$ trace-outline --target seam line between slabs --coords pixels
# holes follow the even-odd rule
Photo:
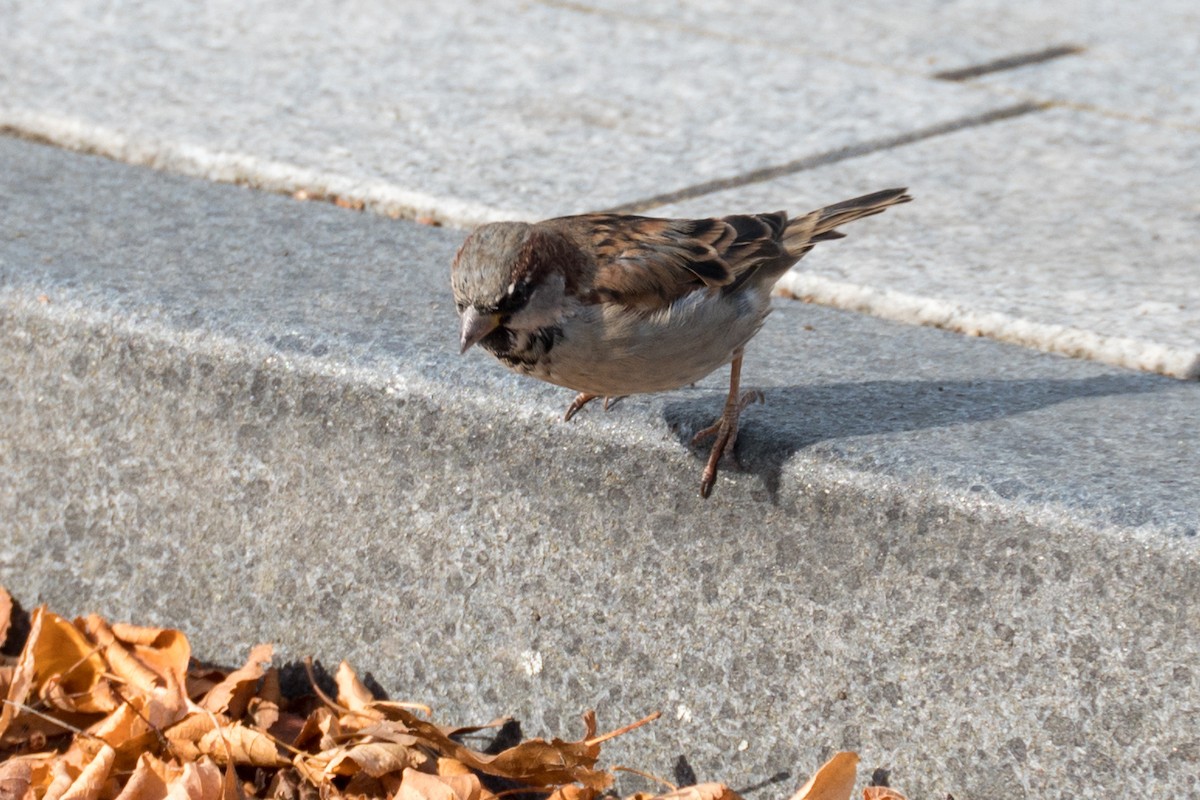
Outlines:
[[[933,73],[930,77],[940,80],[958,82],[1012,69],[1042,63],[1083,52],[1085,48],[1077,45],[1059,45],[1046,48],[1042,50],[1017,54],[1000,58],[972,66]]]
[[[750,171],[739,175],[707,181],[605,209],[609,213],[638,213],[656,207],[692,199],[720,191],[768,181],[796,173],[963,130],[1009,119],[1051,108],[1052,103],[1030,101],[1008,106],[982,114],[959,119],[885,138],[870,140],[857,144]]]

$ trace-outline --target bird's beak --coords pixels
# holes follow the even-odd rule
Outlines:
[[[462,314],[460,331],[461,339],[461,347],[460,354],[464,353],[494,330],[500,325],[500,315],[496,313],[488,314],[480,314],[473,306],[468,306]]]

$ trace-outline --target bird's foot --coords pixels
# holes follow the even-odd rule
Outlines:
[[[564,421],[570,421],[577,412],[590,402],[601,395],[580,392],[575,398],[568,408],[564,416]]]
[[[591,401],[600,397],[602,395],[580,392],[576,397],[568,408],[564,417],[564,421],[570,421],[576,413]],[[614,397],[608,396],[604,396],[604,410],[607,411],[626,396],[620,396]]]
[[[700,493],[703,498],[709,497],[716,480],[719,462],[723,456],[733,453],[738,434],[740,413],[753,402],[766,402],[763,393],[757,390],[747,392],[735,401],[731,397],[719,419],[712,425],[696,433],[692,440],[693,447],[711,437],[716,437],[702,476]]]

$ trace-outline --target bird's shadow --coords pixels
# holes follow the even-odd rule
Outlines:
[[[823,441],[945,427],[1013,416],[1077,399],[1154,392],[1176,385],[1175,380],[1131,372],[1076,379],[989,379],[965,381],[893,380],[771,387],[765,391],[765,406],[752,406],[743,414],[736,451],[738,465],[725,461],[723,469],[734,467],[760,476],[773,503],[777,495],[784,466],[794,453]],[[706,392],[667,402],[662,411],[665,421],[685,445],[690,445],[694,433],[711,423],[723,404],[719,394]],[[696,452],[707,454],[707,442],[696,446]]]

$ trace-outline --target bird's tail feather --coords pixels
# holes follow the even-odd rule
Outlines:
[[[830,205],[789,221],[784,231],[783,243],[790,256],[798,259],[810,250],[816,242],[842,238],[846,235],[836,230],[840,226],[853,221],[880,213],[892,206],[908,202],[912,199],[905,188],[894,188],[876,192]]]

